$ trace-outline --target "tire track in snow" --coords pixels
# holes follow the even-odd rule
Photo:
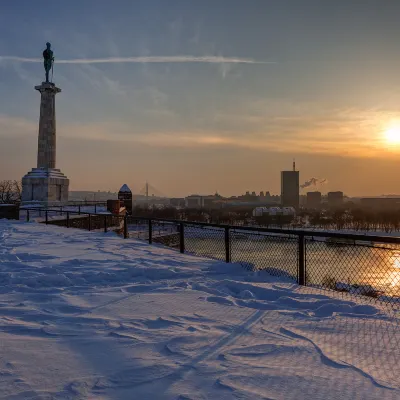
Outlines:
[[[214,356],[227,346],[232,344],[237,340],[254,325],[261,320],[265,312],[264,310],[258,310],[251,314],[241,325],[236,325],[232,332],[224,336],[218,340],[205,351],[197,356],[189,363],[183,365],[171,374],[162,378],[163,379],[167,378],[169,381],[168,387],[170,387],[179,380],[183,381],[191,373],[195,372],[197,364]],[[163,391],[167,392],[169,388],[165,387]]]

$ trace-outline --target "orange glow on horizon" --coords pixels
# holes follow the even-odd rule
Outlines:
[[[398,121],[393,123],[383,132],[384,138],[387,144],[391,146],[399,146],[400,144],[400,121]]]

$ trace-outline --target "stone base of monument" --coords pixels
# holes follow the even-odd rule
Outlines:
[[[22,205],[41,205],[48,206],[66,203],[68,201],[69,185],[69,179],[58,169],[54,169],[34,168],[22,178]]]

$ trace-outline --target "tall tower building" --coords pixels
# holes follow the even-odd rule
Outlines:
[[[299,171],[296,171],[295,163],[293,160],[293,171],[281,171],[281,205],[284,207],[290,207],[299,208]]]

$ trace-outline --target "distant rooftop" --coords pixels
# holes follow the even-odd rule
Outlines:
[[[131,193],[131,191],[129,187],[125,184],[120,188],[119,192],[126,192]]]

